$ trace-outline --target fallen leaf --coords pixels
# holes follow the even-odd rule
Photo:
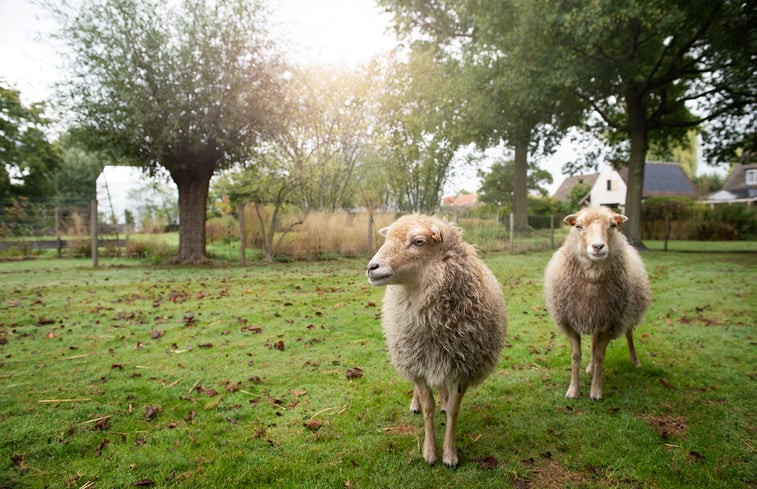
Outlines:
[[[209,401],[204,405],[204,409],[209,410],[211,410],[217,408],[220,403],[221,397],[222,396],[219,396],[214,398]]]
[[[153,419],[158,412],[160,408],[159,407],[147,406],[146,409],[145,416],[145,420]]]
[[[313,419],[310,420],[303,424],[308,430],[313,431],[317,431],[323,424],[321,421]]]
[[[213,347],[213,344],[211,343],[204,343],[196,345],[200,348],[209,348]]]
[[[493,469],[498,466],[498,462],[496,458],[492,456],[488,456],[482,458],[476,459],[482,469]]]
[[[109,417],[104,417],[95,423],[94,427],[98,430],[103,431],[108,429],[109,427]]]
[[[165,334],[165,331],[157,330],[153,330],[151,336],[152,339],[157,339],[161,337]]]
[[[37,324],[38,326],[54,324],[56,321],[53,319],[48,318],[40,317],[37,322]]]
[[[95,451],[95,454],[98,458],[101,454],[103,449],[109,444],[109,440],[106,438],[102,440],[102,441],[98,446]]]
[[[673,385],[664,378],[660,378],[660,382],[665,388],[669,389],[673,389]]]
[[[132,486],[138,487],[142,487],[151,486],[155,484],[154,480],[148,479],[142,479],[132,483]]]
[[[705,456],[701,453],[694,450],[689,451],[689,455],[697,461],[701,461],[705,459]]]
[[[355,368],[348,368],[346,372],[346,377],[351,380],[351,379],[355,379],[363,377],[363,371],[362,369],[358,367],[353,367]]]
[[[516,489],[529,489],[531,483],[527,480],[519,478],[516,478],[513,482],[513,487]]]

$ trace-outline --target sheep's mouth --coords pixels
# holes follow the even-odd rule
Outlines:
[[[588,253],[590,258],[591,259],[595,261],[603,260],[607,257],[608,253],[605,249],[601,251],[595,252],[596,251],[591,251]]]
[[[378,272],[368,271],[366,274],[368,278],[371,285],[382,285],[388,282],[392,278],[393,274],[389,272]]]

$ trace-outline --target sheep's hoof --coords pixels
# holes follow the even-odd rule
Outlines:
[[[598,401],[602,400],[603,396],[601,391],[597,392],[592,392],[590,395],[590,399],[594,401]]]
[[[437,460],[436,454],[431,454],[433,455],[428,455],[424,456],[424,459],[426,463],[430,466],[436,465],[435,464]]]
[[[454,454],[444,454],[443,458],[443,462],[447,467],[454,468],[458,466],[459,460],[457,453],[452,453]]]
[[[414,398],[410,405],[409,409],[412,413],[417,414],[421,413],[421,407],[419,402],[415,399]]]
[[[568,399],[576,399],[580,397],[580,392],[578,388],[576,388],[570,387],[564,396]]]

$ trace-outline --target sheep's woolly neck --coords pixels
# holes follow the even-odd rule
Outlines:
[[[647,276],[638,253],[627,242],[623,235],[616,232],[609,244],[610,252],[607,258],[600,262],[591,262],[582,250],[580,241],[572,232],[552,258],[545,273],[545,296],[548,307],[559,329],[571,329],[581,334],[607,333],[616,338],[640,322],[650,302],[650,294]]]
[[[506,315],[502,291],[496,279],[477,257],[472,246],[459,242],[448,248],[425,267],[417,287],[402,285],[389,285],[384,298],[383,323],[392,362],[400,374],[411,380],[423,379],[432,387],[437,388],[462,383],[467,386],[481,382],[497,365],[504,338]]]

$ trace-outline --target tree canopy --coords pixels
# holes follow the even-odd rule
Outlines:
[[[27,106],[20,101],[20,91],[0,86],[0,163],[0,200],[6,200],[21,196],[28,198],[50,197],[55,194],[55,175],[61,164],[61,155],[59,150],[49,142],[45,133],[50,124],[49,120],[44,114],[45,104],[37,103]]]

